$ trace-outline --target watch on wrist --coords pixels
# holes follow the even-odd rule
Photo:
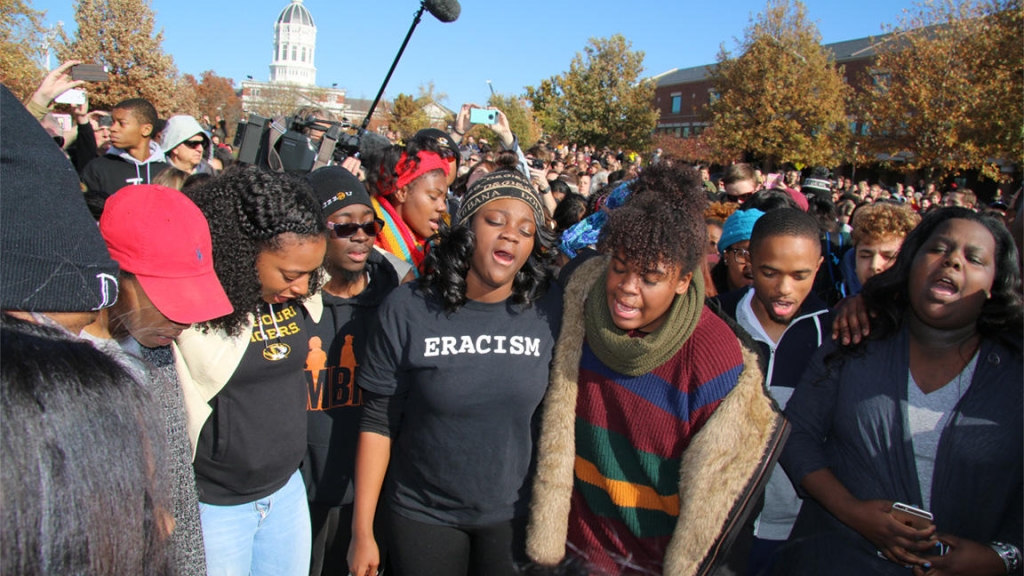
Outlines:
[[[1021,551],[1014,545],[1001,542],[991,542],[990,546],[1001,558],[1007,570],[1008,574],[1015,572],[1020,567],[1021,559]]]

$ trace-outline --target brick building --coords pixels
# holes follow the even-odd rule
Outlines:
[[[685,138],[698,135],[707,125],[700,111],[709,103],[712,93],[710,74],[714,64],[668,71],[653,77],[656,82],[655,105],[661,115],[654,133],[669,134]],[[823,45],[825,49],[831,52],[835,63],[844,67],[844,79],[856,89],[861,89],[872,82],[871,72],[876,52],[875,47],[889,36],[881,35]],[[860,125],[850,129],[863,130]]]

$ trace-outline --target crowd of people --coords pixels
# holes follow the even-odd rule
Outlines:
[[[814,169],[763,173],[750,163],[726,165],[720,175],[656,150],[650,155],[544,141],[523,151],[503,112],[494,108],[493,145],[480,136],[466,103],[447,129],[425,129],[300,174],[236,163],[222,123],[180,114],[162,120],[146,99],[129,98],[103,113],[75,107],[75,134],[57,133],[50,109],[54,97],[72,86],[67,64],[51,73],[25,106],[0,87],[2,428],[2,573],[281,575],[784,574],[996,575],[1020,572],[1024,532],[1024,321],[1021,249],[1024,203],[1020,192],[984,205],[964,187],[882,185]],[[323,110],[302,109],[311,142],[319,145],[334,118]]]

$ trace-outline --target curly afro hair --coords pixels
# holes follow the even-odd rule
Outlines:
[[[655,269],[660,264],[678,269],[681,274],[696,271],[706,250],[707,236],[704,214],[706,199],[699,173],[691,168],[680,166],[668,166],[663,163],[646,169],[631,185],[632,194],[624,206],[611,212],[601,234],[598,246],[603,253],[619,253],[627,262],[644,270]]]
[[[713,202],[708,204],[704,212],[704,218],[709,223],[716,222],[720,226],[741,206],[737,203],[731,202]]]
[[[877,241],[892,237],[904,238],[920,223],[921,217],[907,206],[886,202],[864,205],[855,212],[852,221],[853,231],[851,236],[855,246],[864,241]]]
[[[282,246],[283,235],[288,234],[309,238],[325,235],[327,230],[319,203],[314,199],[312,190],[306,182],[290,175],[266,172],[253,167],[228,173],[186,192],[208,219],[212,240],[215,271],[234,309],[232,314],[203,323],[204,328],[223,330],[234,337],[248,326],[248,314],[256,312],[262,301],[262,291],[256,268],[257,255],[264,249],[276,250]],[[310,292],[320,285],[322,272],[318,268],[309,279]]]

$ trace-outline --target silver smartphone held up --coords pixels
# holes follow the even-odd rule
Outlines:
[[[78,89],[69,89],[55,98],[53,102],[78,106],[86,103],[86,96],[85,91]]]

